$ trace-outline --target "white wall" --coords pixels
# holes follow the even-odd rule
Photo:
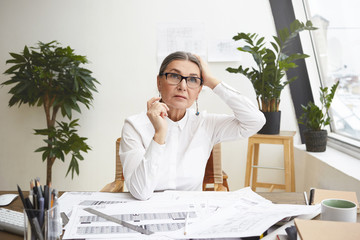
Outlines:
[[[231,38],[239,32],[257,32],[268,37],[276,34],[269,2],[262,0],[228,0],[224,1],[212,0],[179,0],[175,1],[159,0],[134,0],[130,1],[114,0],[60,0],[49,1],[45,0],[1,0],[0,5],[0,73],[11,67],[4,62],[10,58],[9,52],[20,52],[25,45],[32,46],[39,41],[46,42],[57,40],[65,46],[70,45],[77,54],[86,55],[91,62],[87,67],[93,71],[93,76],[102,84],[98,86],[98,93],[94,95],[93,107],[89,110],[82,108],[82,115],[75,114],[76,118],[80,118],[81,127],[79,134],[88,138],[88,143],[93,150],[84,155],[85,159],[80,165],[80,176],[64,178],[68,167],[69,159],[64,163],[58,160],[53,167],[53,186],[60,190],[72,191],[83,190],[98,190],[114,179],[115,141],[120,134],[124,119],[128,116],[145,110],[147,100],[158,95],[156,85],[157,64],[156,60],[157,42],[157,24],[161,22],[184,21],[204,21],[206,28],[207,38]],[[24,106],[8,108],[7,104],[10,98],[9,87],[1,87],[0,92],[0,190],[15,190],[17,184],[26,189],[30,179],[38,176],[45,182],[46,165],[41,160],[41,154],[33,153],[35,149],[43,145],[42,137],[33,135],[33,129],[46,128],[45,117],[42,108]],[[231,190],[242,188],[244,183],[247,139],[223,144],[223,167],[229,176],[229,182]],[[215,76],[236,88],[255,102],[255,94],[249,81],[242,76],[226,73],[225,68],[239,66],[238,62],[209,64]],[[231,113],[230,109],[223,103],[208,89],[203,89],[199,99],[199,109],[217,113]],[[281,129],[298,131],[288,88],[282,94],[281,106],[282,116]],[[260,154],[275,164],[282,164],[282,149],[265,146]],[[249,66],[253,64],[252,58],[244,56],[242,64]],[[269,178],[283,181],[281,174],[268,173]],[[0,74],[0,82],[8,80],[8,76]],[[294,142],[299,142],[298,135]]]
[[[340,152],[328,146],[327,147],[326,152],[319,153],[311,152],[307,152],[304,145],[298,145],[294,147],[295,159],[296,190],[299,192],[305,191],[309,192],[309,188],[317,188],[324,189],[356,192],[357,196],[360,197],[360,160]]]

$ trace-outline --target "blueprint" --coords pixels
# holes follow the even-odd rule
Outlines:
[[[139,201],[132,198],[129,193],[123,193],[112,195],[105,195],[101,198],[102,193],[98,193],[79,198],[79,194],[65,195],[63,199],[60,198],[60,204],[64,203],[63,210],[72,208],[70,220],[67,225],[63,239],[165,239],[213,238],[227,238],[236,237],[259,236],[271,226],[286,217],[312,214],[319,211],[319,206],[275,204],[255,193],[249,188],[244,188],[233,192],[193,192],[169,191],[157,193],[148,201]],[[83,210],[83,208],[90,207],[105,214],[149,230],[154,233],[150,235],[145,235],[118,224],[108,221]],[[77,201],[71,201],[72,196]]]

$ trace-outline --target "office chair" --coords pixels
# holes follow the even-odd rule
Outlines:
[[[205,174],[203,182],[203,191],[229,191],[227,180],[228,177],[224,171],[222,171],[221,162],[221,143],[215,145],[212,151],[206,166]],[[115,180],[108,184],[99,191],[104,192],[124,192],[124,183],[125,179],[124,178],[122,165],[120,160],[119,151],[120,144],[121,138],[116,139],[116,159]]]

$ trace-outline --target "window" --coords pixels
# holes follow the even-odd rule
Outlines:
[[[350,146],[345,146],[346,150],[351,148],[359,152],[360,147],[360,48],[360,21],[357,20],[360,8],[360,1],[356,0],[309,0],[306,2],[307,10],[307,15],[314,25],[320,29],[312,32],[314,46],[321,78],[322,86],[331,87],[335,82],[339,81],[340,83],[331,107],[330,112],[332,120],[330,137],[332,136],[337,139],[337,144],[345,142],[350,143]],[[356,157],[360,157],[358,152]]]

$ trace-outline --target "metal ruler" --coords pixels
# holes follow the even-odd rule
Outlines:
[[[143,234],[148,235],[155,233],[147,229],[145,229],[137,225],[134,225],[116,218],[103,213],[91,208],[84,208],[84,210],[92,214],[96,215],[109,221],[114,222],[130,229]]]

